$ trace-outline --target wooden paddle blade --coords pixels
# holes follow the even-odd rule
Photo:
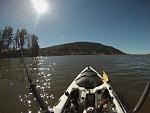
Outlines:
[[[104,82],[108,82],[109,81],[109,77],[108,76],[105,72],[104,70],[103,73],[103,80]]]

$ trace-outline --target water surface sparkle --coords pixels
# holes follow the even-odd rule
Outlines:
[[[70,56],[48,57],[26,58],[25,60],[27,65],[30,76],[36,85],[38,90],[46,103],[48,103],[50,109],[55,103],[56,103],[65,90],[79,73],[87,66],[90,65],[96,70],[101,73],[104,70],[109,74],[113,88],[114,88],[118,95],[121,95],[122,100],[129,104],[129,108],[133,108],[133,107],[138,100],[144,88],[146,81],[150,80],[150,56],[140,56],[128,55],[126,56]],[[1,104],[0,112],[5,113],[13,112],[17,113],[34,112],[38,113],[43,112],[39,108],[37,104],[36,100],[32,94],[29,89],[29,84],[27,78],[25,77],[25,73],[24,68],[22,64],[22,59],[12,58],[8,59],[4,59],[0,60],[0,88],[1,86],[0,94]],[[148,97],[141,112],[139,113],[149,113],[150,110],[149,105],[150,97]],[[2,103],[9,103],[9,110],[7,105]]]

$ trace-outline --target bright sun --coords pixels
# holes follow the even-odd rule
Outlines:
[[[48,11],[48,5],[45,0],[29,0],[31,1],[34,8],[37,12],[38,14],[42,14]]]

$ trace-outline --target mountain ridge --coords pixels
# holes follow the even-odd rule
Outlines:
[[[115,55],[113,54],[118,55],[123,55],[127,54],[123,52],[122,51],[111,46],[104,45],[99,43],[89,42],[75,42],[71,43],[68,43],[59,45],[49,46],[51,47],[42,48],[40,49],[39,54],[41,56],[54,56],[69,55]]]

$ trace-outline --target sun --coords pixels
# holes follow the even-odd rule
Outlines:
[[[42,14],[48,12],[48,5],[46,1],[44,0],[29,0],[31,1],[34,8],[38,14]]]

